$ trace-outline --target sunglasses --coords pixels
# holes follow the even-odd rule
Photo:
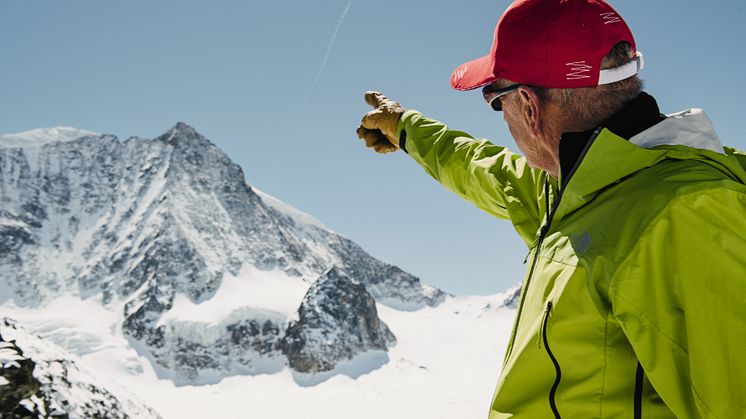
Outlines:
[[[502,88],[496,88],[491,85],[487,85],[482,89],[482,93],[484,98],[487,103],[494,111],[498,112],[502,111],[502,105],[501,98],[506,95],[515,91],[522,85],[519,84],[515,84]]]

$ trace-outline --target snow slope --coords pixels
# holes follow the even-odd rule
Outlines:
[[[496,382],[515,313],[514,309],[503,307],[501,303],[510,300],[511,292],[498,295],[448,297],[441,305],[413,311],[401,311],[377,303],[379,315],[397,337],[397,344],[386,352],[371,352],[339,365],[331,372],[313,375],[300,374],[286,367],[271,374],[236,375],[225,378],[215,384],[177,386],[169,379],[160,379],[151,362],[133,349],[121,335],[121,321],[117,320],[118,307],[106,306],[90,299],[82,302],[71,296],[63,296],[38,309],[17,307],[8,302],[0,306],[0,316],[11,316],[28,329],[80,356],[79,363],[130,390],[165,418],[180,419],[196,418],[309,419],[394,419],[429,418],[456,419],[485,417]]]

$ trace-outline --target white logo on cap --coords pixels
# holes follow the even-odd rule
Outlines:
[[[566,63],[566,66],[570,66],[570,72],[566,74],[566,80],[574,80],[590,78],[590,75],[584,73],[589,72],[593,67],[585,62],[587,61],[577,61],[575,62]]]
[[[468,66],[464,66],[462,67],[457,69],[454,73],[453,77],[453,81],[456,82],[460,81],[465,75],[466,71],[468,70]]]
[[[621,22],[621,19],[616,13],[612,12],[604,12],[606,13],[601,13],[600,15],[604,20],[604,24],[608,24]]]

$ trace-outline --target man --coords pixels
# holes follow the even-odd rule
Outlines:
[[[667,116],[661,115],[654,99],[643,91],[636,74],[644,65],[627,25],[609,5],[600,0],[516,0],[498,21],[491,54],[456,68],[450,84],[461,91],[482,87],[483,98],[502,115],[525,158],[411,111],[375,92],[366,93],[366,101],[376,109],[365,115],[357,135],[378,152],[405,151],[442,185],[497,217],[508,218],[531,250],[515,324],[489,413],[489,418],[694,417],[745,418],[746,410],[746,154],[723,147],[703,111],[692,109]]]

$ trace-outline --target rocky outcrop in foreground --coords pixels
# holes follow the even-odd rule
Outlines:
[[[308,290],[298,311],[296,320],[291,321],[281,342],[282,351],[287,356],[290,367],[299,372],[313,373],[331,370],[340,360],[348,360],[359,354],[372,350],[385,350],[396,342],[396,338],[385,323],[379,319],[374,299],[361,284],[357,283],[340,269],[334,267],[321,276]]]
[[[12,320],[5,318],[0,320],[0,417],[4,419],[9,418],[110,418],[114,419],[137,418],[161,418],[158,414],[121,389],[113,390],[89,372],[78,366],[74,360],[74,356],[54,345],[28,333]]]

